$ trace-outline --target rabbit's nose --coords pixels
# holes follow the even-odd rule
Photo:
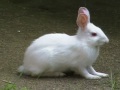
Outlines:
[[[102,37],[103,42],[105,43],[109,43],[109,40],[107,36],[105,35],[106,36]]]
[[[109,39],[108,38],[104,38],[106,39],[103,39],[104,44],[105,43],[109,43]]]
[[[101,41],[104,43],[108,43],[109,41],[110,40],[106,37],[103,38],[102,36]]]
[[[109,39],[107,38],[106,37],[105,43],[109,43]]]

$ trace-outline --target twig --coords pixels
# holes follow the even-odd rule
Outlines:
[[[11,84],[15,84],[11,82],[6,80],[2,80],[3,82]]]

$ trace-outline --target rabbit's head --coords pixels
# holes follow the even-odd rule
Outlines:
[[[94,46],[100,46],[104,44],[104,43],[108,43],[109,41],[109,40],[102,30],[101,29],[90,22],[90,14],[87,8],[83,7],[80,7],[78,11],[77,24],[79,28],[77,35],[78,39],[79,39],[84,42],[85,42],[89,45]]]

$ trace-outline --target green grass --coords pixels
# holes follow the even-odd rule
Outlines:
[[[2,81],[6,83],[5,84],[3,88],[1,89],[0,90],[30,90],[26,87],[19,88],[16,84],[9,81],[4,80]],[[20,73],[19,76],[19,78],[24,74],[22,73]]]
[[[110,84],[111,87],[111,90],[117,90],[117,81],[112,72],[111,70],[110,81],[111,86]]]
[[[2,81],[6,83],[5,84],[2,89],[0,89],[1,90],[30,90],[26,87],[23,87],[19,88],[16,84],[5,80]]]

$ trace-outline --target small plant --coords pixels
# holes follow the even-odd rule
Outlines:
[[[117,83],[115,77],[114,78],[113,74],[111,70],[110,80],[111,86],[111,90],[116,90],[117,86]]]
[[[26,87],[18,88],[16,84],[10,82],[5,80],[3,80],[5,83],[6,81],[6,83],[2,89],[0,89],[1,90],[28,90]]]
[[[4,86],[3,90],[17,90],[16,87],[16,85],[14,84],[8,83]]]

